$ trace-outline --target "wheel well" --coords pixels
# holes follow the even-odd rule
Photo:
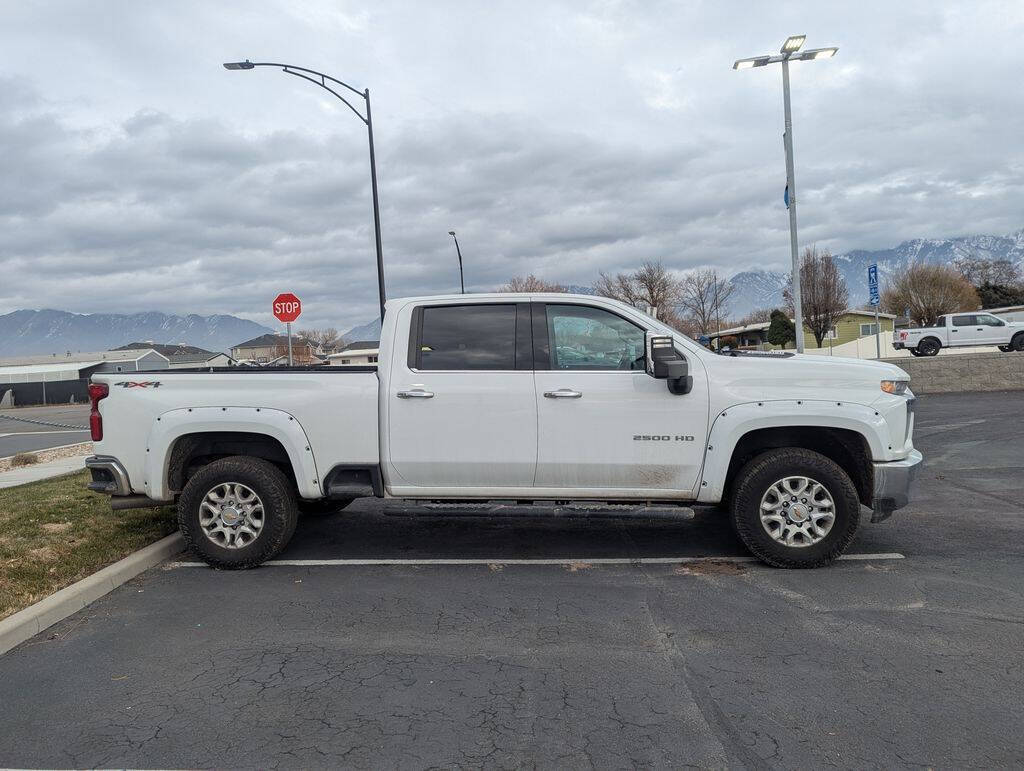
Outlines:
[[[726,478],[725,499],[730,493],[731,481],[743,466],[754,457],[769,450],[787,447],[799,447],[817,452],[834,461],[849,475],[857,490],[860,501],[865,505],[871,505],[874,484],[870,448],[865,438],[854,430],[812,426],[787,426],[753,430],[742,436],[734,449]]]
[[[237,456],[259,457],[273,463],[295,484],[296,480],[290,459],[283,445],[277,439],[263,434],[242,432],[204,432],[185,435],[178,438],[171,449],[168,470],[168,489],[175,492],[181,492],[192,475],[200,468],[224,457]]]

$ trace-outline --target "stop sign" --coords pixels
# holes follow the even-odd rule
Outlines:
[[[291,322],[297,319],[301,313],[301,302],[298,297],[289,292],[280,294],[274,299],[272,307],[273,314],[280,322]]]

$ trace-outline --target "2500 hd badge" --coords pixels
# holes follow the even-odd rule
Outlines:
[[[695,440],[695,437],[691,435],[633,435],[633,441],[684,441],[691,442]]]

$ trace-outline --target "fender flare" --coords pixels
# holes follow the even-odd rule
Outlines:
[[[237,432],[263,435],[277,440],[284,448],[291,463],[300,497],[313,499],[322,497],[318,473],[308,438],[297,418],[278,409],[246,407],[198,407],[176,409],[163,413],[154,420],[147,438],[144,483],[147,496],[155,500],[170,500],[172,496],[168,484],[168,478],[171,450],[178,439],[188,434],[222,432]]]
[[[697,495],[698,502],[716,503],[721,500],[727,481],[726,477],[736,447],[743,436],[752,431],[768,428],[810,427],[849,429],[856,432],[867,441],[872,458],[886,458],[886,446],[881,439],[886,435],[886,424],[879,412],[868,406],[850,402],[800,399],[743,403],[723,410],[714,418],[705,450],[705,459]]]

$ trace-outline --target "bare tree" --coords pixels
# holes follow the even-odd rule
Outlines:
[[[1004,259],[991,259],[968,256],[956,257],[952,262],[953,267],[970,283],[976,287],[986,283],[995,285],[1014,286],[1020,283],[1022,278],[1020,273],[1012,261]]]
[[[344,346],[345,342],[336,328],[331,327],[310,329],[299,331],[298,336],[309,341],[317,348],[325,352],[329,352]]]
[[[700,269],[689,272],[682,281],[679,305],[691,319],[701,334],[706,334],[717,329],[727,312],[728,305],[736,286],[724,279],[720,279],[716,269]]]
[[[820,348],[825,337],[848,308],[848,291],[832,254],[827,249],[819,253],[815,246],[805,249],[800,266],[801,300],[804,324],[812,333],[816,341],[816,347]],[[783,293],[789,312],[795,315],[791,288],[787,287]]]
[[[773,309],[769,308],[760,308],[751,311],[737,321],[737,326],[743,326],[771,321]]]
[[[598,295],[614,298],[639,308],[655,310],[658,318],[670,326],[680,328],[681,320],[676,311],[682,296],[682,282],[674,277],[668,269],[659,261],[647,261],[637,270],[632,273],[619,273],[613,277],[601,272],[595,286],[595,290]]]
[[[550,283],[538,278],[533,273],[525,277],[514,277],[510,279],[508,283],[498,288],[498,292],[533,292],[537,293],[546,292],[554,292],[563,293],[567,291],[563,286],[556,284]]]
[[[912,265],[897,277],[881,296],[881,309],[900,316],[909,309],[911,319],[923,326],[933,324],[939,316],[952,312],[974,310],[981,305],[977,291],[957,270],[946,266],[917,263]]]

